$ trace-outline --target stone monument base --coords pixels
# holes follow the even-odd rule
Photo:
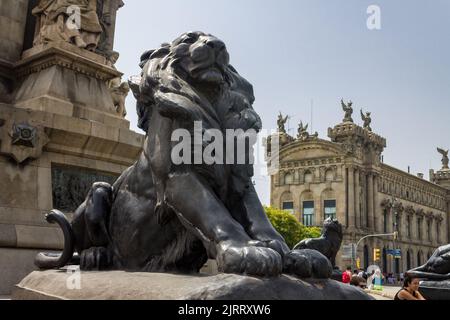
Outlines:
[[[448,281],[427,281],[421,282],[420,287],[420,292],[424,297],[425,299],[430,300],[450,300],[450,280],[446,280]]]
[[[62,270],[51,270],[53,271],[34,272],[27,276],[15,289],[12,296],[12,300],[371,300],[373,299],[360,289],[331,280],[321,280],[313,279],[301,280],[291,276],[284,275],[277,278],[264,279],[230,274],[208,275],[180,275],[172,274],[113,272],[90,272],[72,273]]]

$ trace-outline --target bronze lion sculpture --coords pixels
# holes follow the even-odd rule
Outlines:
[[[429,280],[434,281],[439,281],[450,280],[450,244],[440,247],[433,253],[432,257],[428,260],[426,264],[415,269],[411,270],[406,273],[408,276],[420,278]]]
[[[104,182],[94,184],[85,201],[78,209],[70,225],[62,213],[55,210],[47,216],[47,221],[58,223],[64,231],[65,247],[62,255],[38,254],[35,264],[41,268],[59,268],[74,261],[73,254],[76,249],[82,270],[120,270],[154,272],[172,272],[197,273],[208,259],[216,259],[220,272],[265,276],[276,276],[284,272],[302,277],[329,278],[332,272],[331,264],[325,256],[314,250],[291,251],[282,237],[269,222],[252,183],[253,165],[248,161],[242,164],[173,163],[171,155],[178,142],[172,139],[173,132],[180,130],[193,134],[196,122],[201,122],[204,129],[214,129],[224,133],[228,130],[261,130],[261,120],[252,107],[254,101],[253,88],[229,63],[229,56],[225,44],[214,36],[199,32],[190,32],[182,35],[170,44],[164,44],[158,49],[145,52],[141,58],[142,78],[139,84],[129,83],[136,98],[140,126],[147,134],[143,152],[136,164],[125,171],[112,187]],[[205,141],[199,141],[203,149]],[[246,154],[247,161],[252,155]]]
[[[300,250],[307,249],[316,250],[320,252],[329,259],[333,267],[336,268],[336,256],[340,249],[343,239],[343,234],[342,225],[336,219],[328,218],[324,223],[323,227],[323,231],[321,237],[316,239],[306,239],[302,241],[294,247],[294,250]]]

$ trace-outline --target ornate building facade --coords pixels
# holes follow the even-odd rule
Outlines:
[[[279,169],[271,172],[271,206],[292,212],[304,225],[320,226],[327,217],[335,217],[343,224],[345,232],[343,245],[337,259],[337,265],[343,268],[352,264],[352,258],[342,249],[356,243],[364,237],[377,234],[391,234],[398,231],[398,238],[391,236],[370,237],[360,243],[353,257],[361,260],[361,268],[375,264],[381,267],[383,272],[399,274],[426,262],[436,248],[449,242],[450,172],[445,165],[439,172],[430,171],[431,181],[425,180],[422,173],[415,176],[383,163],[381,154],[386,146],[386,140],[373,132],[370,126],[370,114],[363,115],[364,127],[356,125],[351,117],[352,110],[344,108],[346,115],[344,122],[328,130],[329,140],[320,139],[317,135],[312,136],[304,132],[303,124],[300,125],[298,139],[286,135],[285,130],[278,129],[280,133]],[[268,162],[270,166],[275,159],[269,154]],[[399,248],[401,256],[394,250]]]

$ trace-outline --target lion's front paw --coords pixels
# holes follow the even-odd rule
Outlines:
[[[280,254],[274,250],[269,248],[257,246],[243,246],[226,244],[218,245],[217,260],[219,271],[225,273],[230,273],[251,275],[258,276],[277,276],[281,274],[283,269],[282,258]]]
[[[289,253],[285,256],[284,263],[284,272],[286,273],[295,275],[301,278],[310,278],[327,279],[331,277],[332,273],[332,267],[331,263],[324,255],[319,252],[314,250],[305,249],[303,250],[294,250]]]

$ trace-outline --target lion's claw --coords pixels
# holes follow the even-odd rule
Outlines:
[[[258,246],[246,246],[240,247],[231,245],[223,249],[219,248],[217,256],[217,260],[220,271],[224,273],[232,273],[259,276],[277,276],[281,274],[283,268],[282,265],[282,259],[280,254],[272,249]]]

